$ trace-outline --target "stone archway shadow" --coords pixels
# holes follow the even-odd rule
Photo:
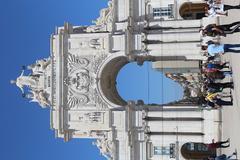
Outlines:
[[[101,98],[104,99],[107,104],[113,107],[113,108],[127,105],[127,102],[123,99],[122,99],[117,90],[116,85],[116,78],[119,72],[123,66],[129,63],[129,61],[127,57],[122,55],[118,56],[115,56],[115,55],[108,58],[107,58],[100,68],[100,70],[97,76],[98,78],[97,88],[99,93],[100,93]]]
[[[101,65],[99,70],[97,74],[97,89],[99,93],[101,98],[112,108],[116,108],[120,107],[125,106],[127,105],[127,101],[122,98],[119,93],[117,88],[116,81],[119,71],[127,64],[133,62],[137,62],[140,66],[145,61],[152,61],[150,62],[156,61],[162,58],[157,57],[149,56],[140,56],[128,57],[123,54],[114,54],[110,56],[101,64]],[[188,101],[184,100],[179,100],[178,102],[182,103],[182,101],[184,106]],[[139,102],[142,104],[144,102],[140,100]],[[152,104],[155,105],[164,105],[162,104]],[[175,102],[171,102],[174,103],[175,105]],[[171,103],[168,104],[172,105]]]

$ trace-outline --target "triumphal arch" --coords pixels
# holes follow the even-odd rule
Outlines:
[[[184,147],[194,148],[194,144],[189,142],[210,142],[213,138],[218,139],[218,116],[217,111],[211,112],[199,109],[196,101],[188,101],[186,96],[183,101],[166,104],[145,104],[141,101],[126,101],[120,97],[116,88],[116,78],[120,69],[127,63],[136,62],[140,65],[147,61],[152,62],[152,67],[163,72],[173,74],[177,73],[198,75],[200,71],[199,67],[203,58],[200,52],[201,37],[198,31],[203,22],[202,18],[204,4],[200,1],[195,0],[191,2],[183,0],[113,0],[108,2],[108,8],[102,9],[99,17],[92,26],[74,26],[66,22],[63,27],[58,27],[51,37],[51,53],[48,58],[39,60],[25,69],[32,74],[28,75],[23,73],[13,82],[21,89],[23,96],[34,102],[38,102],[40,106],[51,108],[51,127],[55,132],[56,136],[68,141],[74,138],[95,138],[97,147],[106,158],[116,160],[131,160],[184,159],[185,155]],[[194,159],[194,154],[191,158]]]

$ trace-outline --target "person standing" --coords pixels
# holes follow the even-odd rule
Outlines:
[[[226,106],[230,106],[234,104],[233,103],[232,101],[226,101],[219,99],[221,98],[217,98],[214,100],[215,104],[217,104],[219,106],[224,106],[222,105]]]
[[[231,76],[231,72],[223,72],[216,70],[218,71],[210,72],[205,72],[206,77],[212,80],[213,81],[217,79],[218,79],[222,80],[223,79],[227,76]]]
[[[225,141],[214,142],[214,138],[212,141],[212,143],[206,144],[209,149],[225,148],[229,147],[230,145],[229,139],[228,139]],[[225,145],[226,144],[228,145]]]
[[[233,89],[233,82],[218,83],[217,83],[210,82],[206,84],[207,89],[208,88],[211,88],[221,91],[226,88],[230,88]]]
[[[206,8],[205,10],[207,10],[207,13],[209,17],[212,17],[220,15],[226,15],[226,16],[228,15],[227,11],[229,10],[236,9],[240,9],[240,5],[233,6],[224,4],[222,3],[211,3],[213,4],[209,4]]]
[[[225,68],[229,68],[230,67],[226,65],[227,63],[228,62],[222,63],[213,63],[209,62],[211,63],[206,64],[206,68],[210,69],[214,69],[212,68],[216,69],[221,70]]]
[[[240,49],[235,49],[239,47],[240,47],[240,44],[222,44],[216,43],[212,41],[210,41],[208,45],[209,46],[204,45],[202,46],[202,50],[205,51],[207,51],[209,56],[213,56],[221,54],[224,54],[229,52],[236,53],[240,53]]]
[[[200,29],[201,32],[202,30],[202,35],[205,36],[215,37],[216,36],[226,36],[226,34],[231,34],[236,32],[240,32],[240,22],[238,21],[239,22],[234,22],[230,24],[221,25],[211,24],[207,25],[204,29]]]

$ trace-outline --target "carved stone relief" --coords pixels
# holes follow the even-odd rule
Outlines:
[[[87,93],[89,90],[90,80],[89,71],[85,69],[80,69],[82,68],[75,70],[71,71],[69,75],[65,80],[65,84],[66,84],[74,91],[72,92],[81,93]]]
[[[94,73],[96,73],[98,68],[103,61],[107,58],[107,55],[106,54],[102,54],[98,56],[94,56],[93,59],[91,66]]]
[[[108,159],[112,159],[113,158],[112,156],[115,150],[115,148],[114,143],[110,140],[107,139],[107,137],[102,137],[104,138],[100,138],[96,140],[95,145],[100,149],[100,153],[105,157]]]
[[[79,122],[89,124],[95,123],[102,124],[104,123],[104,113],[102,112],[75,112],[77,113],[73,113],[69,115],[69,121],[74,122]]]
[[[103,50],[104,48],[104,38],[92,38],[84,37],[86,38],[76,39],[78,38],[72,39],[70,39],[69,42],[69,49],[74,50],[81,50],[79,51],[88,50]]]
[[[67,104],[71,107],[69,108],[75,107],[79,105],[88,103],[89,101],[88,97],[86,95],[82,94],[77,94],[70,90],[69,89],[68,96],[68,100]]]
[[[99,93],[97,92],[96,85],[97,82],[96,77],[96,73],[100,64],[102,63],[107,56],[108,55],[88,56],[82,56],[82,57],[71,54],[67,54],[67,63],[68,75],[64,80],[65,85],[68,87],[68,99],[67,103],[70,109],[71,108],[80,108],[83,106],[95,106],[95,105],[100,108],[106,108],[107,106],[102,100],[99,96]]]
[[[90,61],[86,58],[80,58],[80,57],[69,54],[68,54],[67,58],[68,64],[68,71],[71,72],[75,69],[79,68],[83,68],[88,66],[89,62]]]

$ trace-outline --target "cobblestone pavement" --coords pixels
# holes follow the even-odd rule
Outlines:
[[[233,75],[234,88],[233,93],[233,99],[234,103],[233,106],[228,107],[228,106],[223,107],[222,112],[222,123],[221,134],[222,140],[230,139],[231,146],[229,148],[223,149],[220,151],[223,153],[229,155],[236,150],[240,153],[240,53],[231,53],[225,56],[228,60],[229,60],[232,67]],[[240,10],[230,10],[229,13],[228,17],[221,17],[219,22],[222,24],[231,23],[231,22],[240,21]],[[236,33],[236,34],[229,35],[228,37],[224,38],[221,39],[221,42],[227,44],[225,43],[239,44],[240,42],[240,33]],[[240,4],[240,0],[225,0],[225,4],[235,5],[239,5]]]

